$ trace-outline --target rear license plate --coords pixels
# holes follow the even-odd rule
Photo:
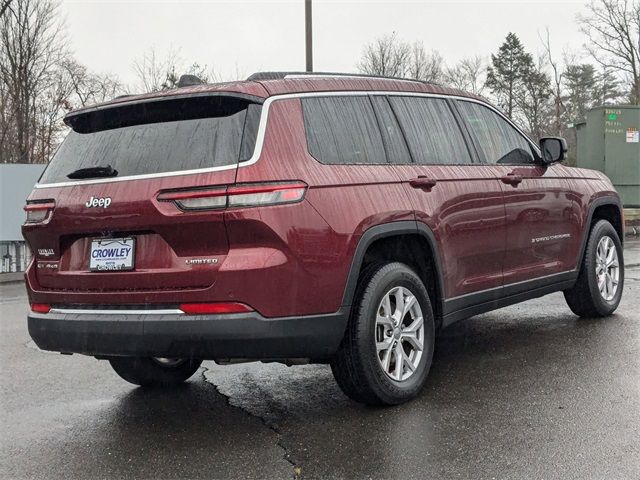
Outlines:
[[[130,270],[134,269],[135,238],[130,237],[126,238],[109,238],[93,239],[91,243],[89,267],[91,271],[117,271]]]

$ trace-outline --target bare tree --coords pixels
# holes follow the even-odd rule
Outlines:
[[[523,68],[522,75],[522,88],[517,91],[515,99],[516,113],[530,135],[534,138],[540,138],[546,134],[549,128],[549,120],[554,117],[551,113],[552,106],[550,101],[551,87],[550,80],[546,72],[546,62],[544,57],[539,57],[536,64],[530,56]]]
[[[445,64],[441,55],[435,50],[427,51],[423,43],[417,41],[412,44],[399,40],[395,32],[394,33],[380,37],[365,46],[358,68],[361,73],[378,76],[399,77],[410,78],[427,82],[438,83],[442,82],[444,76]]]
[[[237,62],[236,62],[234,66],[234,72],[229,75],[224,77],[226,81],[237,81],[245,79],[249,76],[245,68],[241,68]],[[223,81],[223,79],[216,76],[216,81]]]
[[[443,79],[445,66],[444,65],[444,60],[438,51],[432,50],[427,52],[422,42],[415,42],[411,45],[410,56],[407,63],[407,69],[405,73],[407,77],[432,83],[441,83]]]
[[[612,69],[620,72],[629,89],[629,99],[632,104],[640,105],[640,0],[592,0],[588,6],[589,14],[579,18],[582,30],[588,37],[588,49],[595,61],[605,69]]]
[[[51,82],[50,86],[39,95],[35,102],[33,115],[35,123],[33,156],[37,163],[45,163],[53,154],[67,129],[61,121],[65,113],[72,109],[70,98],[73,93],[73,84],[63,68],[57,66],[50,72]]]
[[[478,56],[463,58],[454,66],[446,69],[444,76],[444,81],[452,87],[471,92],[477,95],[482,95],[485,88],[486,74],[486,64],[482,57]]]
[[[51,73],[53,69],[67,54],[64,44],[65,36],[64,25],[57,17],[57,4],[47,0],[14,0],[0,18],[0,78],[3,106],[3,110],[10,112],[3,122],[12,122],[11,126],[4,125],[0,128],[2,132],[0,148],[0,161],[30,163],[46,161],[45,159],[35,157],[35,141],[37,134],[36,112],[38,100],[54,81]]]
[[[372,75],[396,77],[404,77],[407,72],[411,57],[411,46],[407,43],[398,40],[395,32],[390,35],[386,35],[378,38],[371,43],[366,45],[361,59],[358,65],[359,72]]]
[[[10,5],[12,2],[12,0],[5,0],[0,3],[0,18],[10,6]]]
[[[553,56],[550,37],[550,31],[546,27],[546,34],[544,38],[541,37],[547,63],[551,68],[552,75],[551,77],[552,87],[550,91],[553,98],[553,118],[552,129],[554,134],[558,136],[563,136],[565,129],[565,116],[566,108],[564,104],[563,86],[564,78],[564,69]]]
[[[35,134],[34,157],[43,161],[50,159],[59,144],[68,130],[62,121],[64,116],[71,110],[92,104],[107,101],[122,93],[126,93],[121,83],[115,78],[109,75],[96,74],[89,72],[87,68],[71,58],[66,58],[60,64],[53,67],[50,73],[52,81],[50,85],[38,98],[35,105],[35,121],[36,127]]]
[[[0,82],[0,163],[7,163],[10,159],[10,154],[12,153],[13,141],[15,138],[15,122],[12,121],[10,102],[10,98],[7,86],[4,82]]]
[[[133,67],[135,73],[138,79],[137,89],[143,92],[150,92],[159,91],[165,89],[166,82],[168,77],[172,72],[176,72],[179,59],[176,51],[170,50],[167,56],[163,59],[159,58],[154,49],[152,48],[145,53],[141,58],[134,60]]]
[[[67,59],[60,65],[61,73],[61,77],[59,81],[68,84],[70,90],[66,98],[72,108],[83,107],[87,105],[106,101],[112,99],[118,95],[126,93],[125,89],[121,82],[114,76],[106,74],[96,74],[89,71],[86,66],[82,65],[73,59]]]
[[[165,58],[160,58],[156,53],[154,49],[151,49],[139,59],[135,59],[133,66],[138,80],[135,90],[145,92],[153,92],[177,87],[180,76],[184,74],[194,75],[206,83],[211,82],[220,81],[219,77],[215,71],[206,65],[195,62],[185,66],[185,62],[183,61],[175,50],[171,49]]]

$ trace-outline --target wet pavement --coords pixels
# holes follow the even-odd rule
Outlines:
[[[616,315],[606,319],[580,320],[571,313],[559,293],[460,322],[443,331],[438,339],[432,370],[424,391],[414,402],[395,408],[369,408],[350,401],[338,389],[327,366],[286,367],[274,364],[245,364],[221,367],[210,361],[183,387],[170,391],[138,389],[119,379],[106,362],[76,355],[66,356],[38,351],[28,337],[25,319],[28,306],[22,283],[0,285],[0,478],[332,478],[536,478],[553,479],[640,478],[640,242],[629,242],[626,255],[627,271],[624,298]]]

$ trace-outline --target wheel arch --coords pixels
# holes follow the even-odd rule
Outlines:
[[[610,222],[617,233],[621,243],[624,243],[624,223],[622,215],[622,206],[618,197],[611,196],[596,198],[590,204],[586,220],[584,224],[585,226],[582,236],[581,246],[576,265],[579,270],[591,229],[595,221],[600,220],[606,220]]]
[[[374,226],[365,231],[360,238],[353,257],[346,284],[342,304],[350,308],[353,302],[359,276],[364,267],[377,259],[406,263],[415,269],[423,281],[430,295],[438,327],[442,319],[444,296],[443,276],[440,257],[435,236],[431,229],[423,223],[412,221],[398,221]]]

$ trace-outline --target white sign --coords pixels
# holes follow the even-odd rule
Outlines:
[[[628,128],[626,132],[626,142],[629,143],[640,143],[640,132],[638,129],[634,128]]]
[[[134,238],[104,238],[102,239],[96,239],[92,240],[90,252],[90,270],[95,271],[122,270],[129,270],[133,269],[134,263],[134,258],[135,242]]]

